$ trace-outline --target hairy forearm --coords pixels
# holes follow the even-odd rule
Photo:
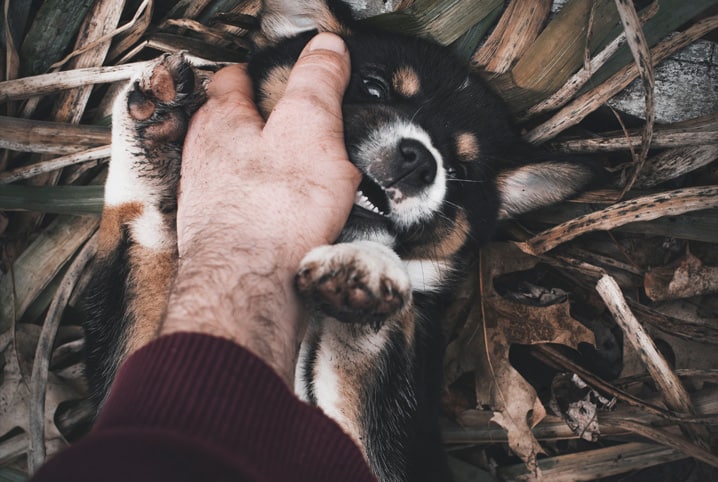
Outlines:
[[[235,235],[215,232],[211,234],[207,233],[187,247],[181,259],[165,322],[160,334],[186,331],[199,332],[226,338],[245,347],[267,362],[291,386],[293,382],[294,368],[303,325],[299,319],[301,311],[292,284],[294,270],[282,242],[277,242],[275,246],[244,244],[237,244]]]

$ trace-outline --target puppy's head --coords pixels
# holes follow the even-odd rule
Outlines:
[[[446,245],[448,251],[455,251],[470,237],[480,242],[488,239],[500,218],[513,216],[569,197],[584,188],[593,178],[593,169],[580,161],[551,158],[526,145],[516,136],[503,106],[480,79],[454,58],[448,49],[428,41],[370,29],[354,20],[349,9],[342,2],[273,0],[265,2],[262,23],[265,46],[256,53],[250,65],[258,104],[267,117],[282,94],[291,68],[301,50],[317,31],[331,31],[344,37],[351,55],[352,75],[342,106],[348,156],[364,175],[347,230],[349,237],[378,232],[390,235],[396,248],[410,255],[429,243]]]

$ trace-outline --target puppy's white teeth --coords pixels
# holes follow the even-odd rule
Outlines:
[[[354,203],[359,206],[365,209],[380,215],[386,215],[368,199],[369,198],[360,191],[355,194],[355,199]]]

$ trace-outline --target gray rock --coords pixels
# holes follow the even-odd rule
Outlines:
[[[655,76],[656,122],[661,123],[677,122],[705,115],[718,110],[718,43],[701,40],[674,55],[657,66]],[[644,119],[645,104],[643,91],[640,80],[636,80],[622,92],[609,101],[609,105],[618,110]]]

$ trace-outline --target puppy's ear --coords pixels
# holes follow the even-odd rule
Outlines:
[[[309,31],[330,32],[345,35],[349,33],[349,25],[352,21],[351,10],[343,2],[334,0],[264,0],[261,16],[261,29],[263,34],[271,43]]]
[[[528,164],[502,172],[497,178],[497,186],[500,197],[499,215],[500,219],[508,218],[559,202],[580,193],[592,185],[602,182],[606,174],[597,166],[583,161],[575,162],[568,160],[556,160]]]

